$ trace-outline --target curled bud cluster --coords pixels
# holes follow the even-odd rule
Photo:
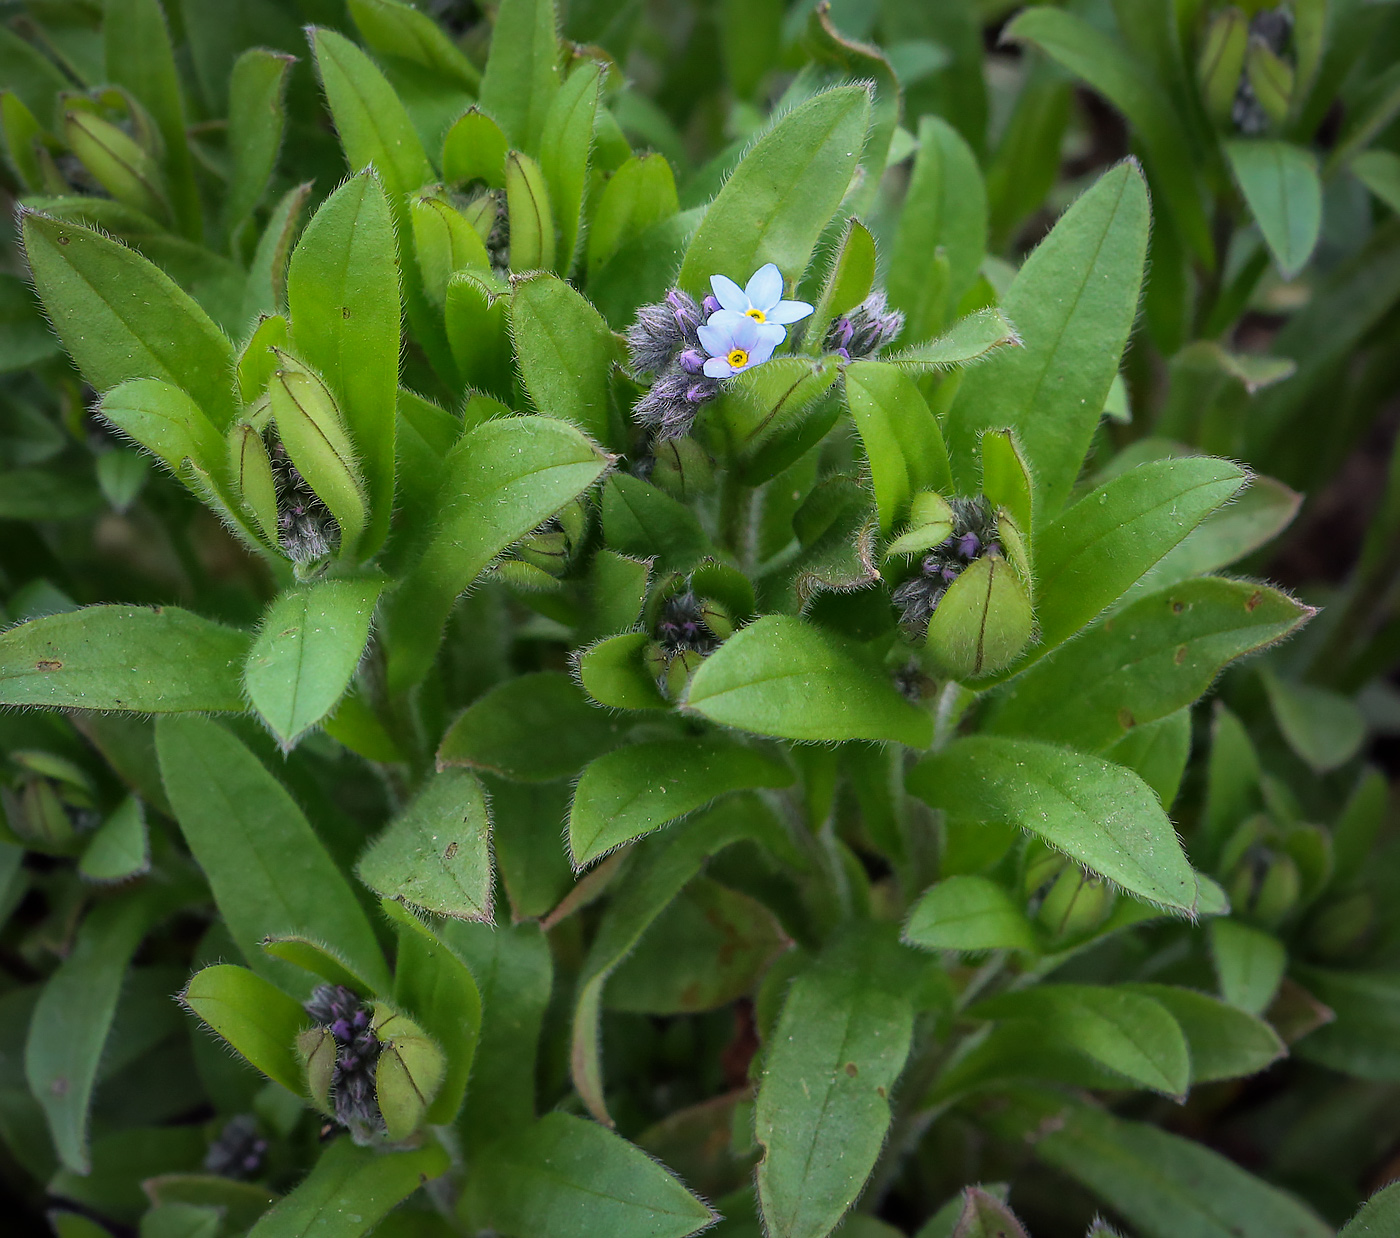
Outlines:
[[[664,601],[653,627],[653,640],[646,652],[647,664],[663,693],[674,700],[682,693],[690,676],[705,658],[717,648],[734,631],[734,622],[726,608],[713,599],[699,597],[692,589],[687,588]]]
[[[841,315],[835,318],[828,329],[824,342],[824,351],[837,353],[848,360],[870,357],[897,338],[903,327],[905,318],[902,312],[888,307],[884,291],[877,289],[848,314]]]
[[[204,1167],[207,1172],[221,1176],[238,1179],[250,1177],[260,1169],[268,1146],[268,1140],[260,1134],[257,1119],[251,1114],[240,1114],[229,1120],[210,1147],[205,1158]]]
[[[351,990],[342,986],[328,984],[317,987],[304,1008],[316,1023],[329,1031],[335,1046],[335,1062],[330,1084],[330,1097],[336,1119],[354,1133],[377,1132],[383,1125],[376,1096],[375,1069],[382,1047],[372,1028],[373,1010]]]
[[[316,562],[335,552],[340,540],[339,527],[326,505],[311,487],[293,463],[282,444],[277,442],[269,454],[276,496],[278,536],[282,549],[294,563]]]
[[[662,302],[642,306],[626,336],[633,370],[638,374],[656,376],[650,389],[632,412],[639,424],[652,428],[660,441],[688,435],[699,407],[716,396],[720,383],[702,373],[706,358],[698,332],[705,319],[701,306],[690,296],[673,288]]]
[[[978,496],[974,498],[955,498],[949,501],[953,516],[953,528],[949,537],[922,556],[917,574],[897,587],[891,597],[901,611],[901,623],[913,638],[921,639],[927,630],[930,619],[947,590],[969,564],[989,553],[1001,554],[995,519],[985,498]]]

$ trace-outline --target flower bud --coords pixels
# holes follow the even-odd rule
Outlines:
[[[1206,30],[1197,63],[1196,73],[1202,99],[1207,112],[1217,124],[1224,125],[1229,122],[1244,66],[1249,31],[1248,20],[1238,8],[1227,8],[1215,14]]]
[[[376,1004],[372,1031],[381,1046],[375,1073],[376,1099],[388,1138],[396,1142],[406,1138],[418,1129],[443,1080],[446,1064],[442,1050],[415,1022],[381,1004]]]
[[[267,545],[274,548],[280,546],[278,498],[271,461],[261,434],[249,422],[236,422],[230,429],[227,437],[229,452],[229,471],[235,497],[244,513],[251,521]]]
[[[331,393],[320,378],[285,354],[279,354],[283,366],[273,373],[269,388],[271,408],[281,442],[297,471],[334,516],[339,527],[341,554],[351,552],[365,525],[366,506],[364,485],[351,443]]]
[[[707,452],[689,435],[676,438],[657,439],[652,446],[649,480],[664,491],[683,501],[713,489],[715,478],[713,463]]]
[[[1066,864],[1044,897],[1037,913],[1037,919],[1049,932],[1053,941],[1058,942],[1075,938],[1093,931],[1104,921],[1115,900],[1115,893],[1103,880],[1085,873],[1075,865]]]
[[[170,214],[163,178],[158,163],[149,153],[117,126],[86,110],[74,109],[65,113],[63,120],[64,137],[73,153],[97,181],[113,198],[162,222],[169,222]]]
[[[995,553],[976,559],[948,588],[929,624],[925,648],[935,665],[955,679],[971,678],[1000,670],[1010,664],[1028,645],[1034,628],[1032,607],[1023,584],[1007,560]]]

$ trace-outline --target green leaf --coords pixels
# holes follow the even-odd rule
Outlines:
[[[804,350],[811,353],[823,351],[825,338],[830,324],[834,319],[849,312],[866,299],[874,285],[877,258],[875,241],[871,232],[858,219],[847,220],[845,231],[835,253],[812,317],[801,327]]]
[[[387,1213],[426,1182],[448,1171],[449,1157],[439,1143],[430,1141],[417,1150],[385,1153],[373,1148],[355,1146],[348,1138],[339,1138],[324,1151],[306,1178],[289,1194],[272,1207],[250,1231],[247,1238],[302,1238],[313,1233],[339,1238],[356,1238],[369,1232]]]
[[[856,362],[845,370],[845,394],[869,461],[883,535],[888,536],[898,520],[905,516],[913,493],[924,489],[946,494],[952,491],[951,470],[938,422],[913,379],[894,366],[876,361]]]
[[[489,274],[490,259],[482,239],[463,214],[444,197],[439,187],[431,191],[410,196],[408,205],[415,254],[422,281],[423,294],[433,306],[444,306],[450,277],[459,270],[474,270],[482,276]]]
[[[1033,1143],[1036,1157],[1086,1186],[1146,1238],[1329,1238],[1332,1232],[1313,1212],[1283,1191],[1262,1181],[1203,1145],[1144,1123],[1127,1121],[1087,1106],[1058,1100],[1050,1111],[1053,1127]]]
[[[359,173],[372,165],[382,178],[389,193],[399,198],[433,180],[433,172],[410,118],[397,94],[367,55],[352,42],[334,31],[313,27],[308,31],[318,72],[333,119],[352,172]]]
[[[242,712],[245,706],[238,674],[251,640],[248,635],[173,607],[153,608],[103,605],[47,616],[18,625],[0,635],[0,704],[162,713],[191,711]]]
[[[247,276],[241,316],[244,322],[256,321],[260,315],[271,315],[286,312],[285,284],[288,262],[301,222],[302,212],[311,193],[311,182],[306,182],[287,191],[272,208],[254,253]]]
[[[1358,753],[1366,737],[1366,724],[1354,700],[1339,693],[1310,684],[1282,679],[1266,667],[1261,673],[1274,719],[1291,749],[1320,775],[1343,765]]]
[[[462,765],[519,780],[546,782],[572,775],[590,761],[620,744],[625,734],[622,723],[590,703],[568,674],[549,670],[520,676],[501,683],[474,702],[448,730],[438,749],[438,766]]]
[[[1356,157],[1351,163],[1350,170],[1370,191],[1394,212],[1400,215],[1400,155],[1392,151],[1376,149],[1366,151]]]
[[[375,996],[374,986],[357,974],[330,948],[301,936],[270,936],[262,941],[262,949],[269,956],[292,964],[332,984],[345,986],[365,999]]]
[[[1021,338],[1024,347],[1003,351],[992,361],[965,374],[945,426],[957,482],[965,490],[972,489],[976,439],[984,429],[1014,428],[1036,480],[1038,517],[1046,522],[1059,512],[1070,492],[1096,428],[1137,311],[1149,226],[1148,195],[1138,166],[1127,161],[1108,171],[1070,207],[1023,265],[999,306]]]
[[[946,811],[954,821],[1014,824],[1038,836],[1079,863],[1143,899],[1194,917],[1197,909],[1197,882],[1170,822],[1153,792],[1135,773],[1097,757],[1081,755],[1037,741],[975,736],[959,739],[940,752],[921,761],[907,776],[908,789],[931,806]]]
[[[268,609],[245,664],[244,681],[249,698],[285,749],[291,749],[303,733],[331,712],[344,693],[360,661],[368,637],[371,615],[384,583],[378,579],[346,578],[326,580],[298,586],[281,594]]]
[[[579,678],[588,695],[600,704],[618,709],[636,710],[669,708],[669,702],[661,693],[655,678],[643,661],[645,649],[652,642],[651,634],[644,632],[629,632],[600,641],[577,655]]]
[[[539,274],[517,281],[511,297],[512,332],[522,382],[537,412],[575,424],[595,441],[620,447],[620,427],[614,428],[610,407],[610,375],[613,364],[620,359],[617,339],[594,308],[568,284],[553,275]]]
[[[602,516],[604,539],[611,549],[640,559],[653,559],[659,570],[686,571],[713,551],[713,546],[692,510],[655,486],[623,472],[610,476],[603,491]]]
[[[504,189],[504,168],[509,142],[498,124],[474,106],[457,119],[444,138],[441,161],[444,180],[449,186],[462,187],[474,180],[481,180],[494,189]]]
[[[475,93],[480,85],[480,73],[443,29],[427,14],[400,0],[349,0],[348,7],[366,46],[377,55],[421,67],[462,89]]]
[[[1341,1230],[1336,1238],[1381,1238],[1400,1229],[1400,1183],[1393,1183],[1376,1192]]]
[[[287,277],[287,294],[297,354],[330,386],[358,455],[369,492],[371,519],[359,550],[363,558],[375,553],[387,533],[394,492],[394,415],[400,351],[400,309],[394,227],[388,202],[373,171],[353,176],[323,203],[303,234],[292,255]]]
[[[1161,984],[1135,984],[1128,987],[1131,991],[1153,999],[1165,1007],[1180,1026],[1189,1047],[1192,1085],[1255,1074],[1287,1054],[1286,1046],[1270,1025],[1233,1005],[1191,989]]]
[[[1380,1082],[1400,1081],[1400,977],[1395,970],[1336,970],[1313,967],[1294,967],[1294,974],[1314,997],[1335,1013],[1335,1018],[1298,1041],[1293,1050],[1296,1055],[1358,1079]]]
[[[974,875],[956,875],[944,879],[927,890],[912,908],[902,939],[911,945],[930,950],[985,951],[999,949],[1038,951],[1038,941],[1024,910],[1000,884],[988,878]]]
[[[223,920],[251,966],[275,979],[304,987],[305,978],[285,964],[267,959],[258,947],[265,936],[302,934],[334,944],[353,969],[381,991],[388,989],[388,973],[375,935],[352,891],[290,795],[243,744],[217,723],[197,717],[162,718],[157,727],[157,744],[163,780],[188,846],[208,879]]]
[[[884,358],[886,363],[917,373],[931,373],[974,362],[1001,348],[1020,345],[1022,341],[1014,328],[997,308],[984,308],[958,320],[942,334],[923,343],[914,344]]]
[[[762,136],[740,162],[707,210],[688,248],[677,283],[697,297],[709,293],[709,276],[723,273],[743,285],[764,263],[773,262],[794,283],[808,264],[818,238],[842,200],[855,169],[864,141],[872,105],[865,87],[847,86],[823,92],[790,112]]]
[[[284,100],[289,72],[295,58],[264,48],[251,48],[241,54],[233,67],[229,89],[228,145],[233,156],[228,195],[223,204],[224,229],[231,237],[259,204],[275,168],[282,141],[285,122]]]
[[[825,741],[869,739],[904,743],[915,748],[928,747],[932,737],[932,718],[900,695],[891,678],[847,641],[828,631],[787,616],[769,615],[740,630],[704,661],[690,682],[684,707],[721,724],[787,739]]]
[[[145,816],[140,800],[128,795],[91,836],[78,862],[78,872],[87,879],[100,882],[119,882],[146,872],[150,866],[150,849]]]
[[[428,1124],[445,1124],[455,1119],[463,1101],[481,1029],[481,997],[475,980],[466,965],[428,926],[394,900],[385,899],[384,910],[399,926],[394,998],[446,1052],[446,1069],[439,1092],[424,1118]]]
[[[552,965],[549,945],[538,924],[532,922],[500,927],[465,921],[447,921],[439,927],[443,937],[468,965],[478,985],[482,1004],[482,1020],[477,1052],[483,1062],[491,1063],[491,1070],[477,1070],[457,1127],[467,1147],[474,1150],[499,1138],[502,1134],[529,1124],[535,1116],[536,1060],[543,1018],[551,995]]]
[[[1166,717],[1201,697],[1227,663],[1291,635],[1314,613],[1279,591],[1247,582],[1205,578],[1190,580],[1140,600],[1048,655],[1010,682],[995,704],[985,728],[992,733],[1023,736],[1068,744],[1087,751],[1103,751],[1141,725]]]
[[[1109,760],[1133,770],[1153,789],[1165,809],[1170,810],[1176,798],[1191,750],[1192,732],[1190,708],[1186,707],[1154,722],[1137,725],[1103,753]]]
[[[890,1124],[889,1094],[901,1071],[911,1043],[914,1011],[909,996],[882,982],[878,973],[822,965],[793,980],[768,1046],[755,1109],[755,1135],[766,1152],[756,1174],[766,1231],[775,1238],[821,1238],[833,1229],[857,1195],[875,1163]]]
[[[181,230],[188,238],[199,239],[201,228],[201,209],[185,127],[186,121],[172,40],[159,0],[105,0],[102,36],[107,81],[127,88],[155,122],[164,148],[163,163]]]
[[[540,149],[540,161],[559,232],[558,269],[566,275],[572,269],[579,236],[596,114],[602,87],[602,66],[595,62],[587,62],[575,69],[555,95],[546,114]]]
[[[397,693],[422,679],[431,665],[444,623],[459,593],[472,584],[498,554],[520,539],[597,481],[608,467],[608,458],[569,424],[542,417],[509,417],[485,422],[464,436],[448,456],[442,504],[433,538],[421,560],[390,599],[385,622],[389,647],[389,686]]]
[[[903,205],[890,262],[888,290],[891,304],[906,313],[905,340],[922,341],[940,329],[977,275],[987,243],[987,203],[985,186],[973,151],[953,127],[936,115],[921,116],[918,129],[919,148]],[[947,283],[930,278],[930,264],[941,249],[948,268]]]
[[[609,905],[592,944],[579,979],[572,1034],[571,1067],[574,1084],[589,1111],[601,1121],[610,1121],[605,1105],[600,1020],[603,991],[609,977],[633,949],[648,928],[711,856],[740,839],[758,839],[771,843],[780,828],[770,810],[754,796],[740,796],[698,815],[667,833],[640,844],[628,880]]]
[[[1308,150],[1280,140],[1238,139],[1223,143],[1233,175],[1285,280],[1294,278],[1307,263],[1319,238],[1322,215],[1322,189],[1315,156]]]
[[[1209,928],[1210,949],[1222,996],[1226,1001],[1252,1015],[1259,1015],[1267,1009],[1276,994],[1287,964],[1287,952],[1278,939],[1260,929],[1226,918],[1211,920]]]
[[[438,915],[487,920],[491,918],[490,816],[481,784],[474,774],[465,770],[445,770],[435,775],[365,852],[356,869],[362,881],[384,897],[399,899]]]
[[[660,740],[625,746],[595,759],[582,771],[569,813],[569,845],[575,867],[587,865],[613,848],[658,829],[729,792],[750,788],[790,786],[794,776],[787,764],[762,750],[727,741]]]
[[[88,1143],[89,1110],[102,1056],[131,958],[146,933],[173,907],[169,890],[150,886],[134,895],[99,904],[83,921],[64,960],[45,983],[29,1023],[24,1062],[29,1087],[43,1109],[59,1160],[74,1173],[87,1174],[92,1166]]]
[[[555,8],[552,0],[504,0],[498,9],[480,95],[481,108],[498,122],[513,145],[531,153],[538,151],[544,134],[545,120],[559,86],[559,57]]]
[[[257,1069],[298,1097],[305,1094],[303,1071],[295,1050],[296,1034],[311,1022],[300,1004],[270,982],[244,967],[221,963],[200,969],[190,980],[179,1000]]]
[[[462,382],[469,388],[515,403],[511,343],[508,326],[510,298],[487,283],[483,273],[460,271],[449,278],[445,294],[444,318],[449,347]]]
[[[717,1215],[666,1170],[640,1150],[598,1124],[557,1111],[483,1151],[469,1179],[459,1208],[473,1228],[488,1228],[506,1233],[575,1238],[606,1234],[611,1238],[682,1238],[712,1225]]]
[[[756,899],[703,877],[694,878],[646,931],[634,949],[609,979],[604,1002],[607,1009],[655,1014],[686,1014],[719,1009],[754,991],[774,959],[793,945],[770,910]]]
[[[1005,28],[1006,38],[1030,41],[1105,97],[1126,116],[1145,149],[1155,182],[1159,182],[1175,226],[1206,265],[1214,265],[1214,249],[1195,173],[1196,164],[1176,108],[1151,75],[1122,45],[1078,15],[1046,6],[1026,10]]]
[[[618,253],[635,245],[638,238],[650,227],[672,218],[679,210],[674,174],[668,162],[662,154],[649,152],[628,159],[609,179],[597,200],[586,239],[586,271],[589,281]]]
[[[1001,1020],[1029,1020],[1048,1043],[1073,1049],[1141,1086],[1176,1097],[1184,1096],[1191,1083],[1191,1061],[1186,1039],[1176,1020],[1160,1002],[1124,987],[1069,984],[1044,984],[1020,991],[1004,993],[973,1006],[968,1013],[973,1017]]]
[[[570,890],[575,878],[560,831],[560,822],[566,820],[573,786],[562,780],[551,783],[517,783],[487,776],[485,783],[493,814],[492,850],[509,902],[513,922],[546,916]]]
[[[226,450],[224,439],[197,404],[180,387],[153,379],[131,379],[118,385],[103,396],[99,407],[102,417],[135,442],[153,453],[173,472],[180,475],[182,462],[188,458],[216,477],[222,472]]]
[[[506,197],[510,241],[509,266],[512,271],[551,270],[555,267],[557,246],[553,212],[548,187],[538,163],[528,155],[513,149],[507,156],[505,167]]]
[[[1048,649],[1061,644],[1113,602],[1211,513],[1243,488],[1248,474],[1234,463],[1210,457],[1187,457],[1146,463],[1110,481],[1083,497],[1044,530],[1036,542],[1037,608],[1043,646]]]
[[[27,211],[21,219],[25,253],[37,290],[50,319],[68,351],[90,383],[102,393],[132,378],[155,378],[184,388],[217,430],[224,432],[234,419],[233,347],[207,314],[161,270],[121,243],[90,229]]]
[[[141,1185],[155,1205],[183,1203],[218,1209],[230,1230],[247,1230],[279,1197],[257,1184],[204,1173],[171,1173],[146,1179]]]

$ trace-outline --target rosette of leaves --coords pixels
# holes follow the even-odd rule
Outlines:
[[[306,224],[222,225],[233,263],[260,299],[217,314],[148,252],[89,225],[98,215],[33,201],[21,224],[37,294],[107,419],[209,508],[259,563],[268,596],[256,628],[207,599],[191,607],[96,604],[32,619],[0,634],[0,695],[34,736],[6,768],[5,899],[24,893],[23,847],[77,860],[83,878],[127,883],[94,901],[61,873],[45,935],[60,941],[89,902],[63,963],[13,1000],[25,1067],[2,1112],[49,1134],[56,1160],[32,1156],[31,1177],[104,1219],[218,1232],[363,1234],[407,1199],[391,1225],[432,1233],[686,1235],[724,1219],[809,1238],[921,1192],[920,1158],[942,1138],[1024,1148],[1147,1234],[1168,1234],[1187,1212],[1246,1238],[1329,1231],[1295,1195],[1114,1106],[1256,1073],[1284,1051],[1269,1001],[1201,947],[1292,930],[1342,954],[1359,946],[1345,883],[1329,887],[1320,843],[1262,778],[1201,824],[1177,806],[1196,703],[1229,663],[1292,635],[1314,612],[1267,583],[1219,575],[1287,522],[1290,496],[1227,458],[1156,440],[1114,454],[1103,427],[1138,310],[1152,216],[1142,169],[1125,159],[1090,183],[1014,273],[987,257],[987,194],[975,152],[951,125],[925,117],[913,166],[876,195],[899,132],[901,84],[889,60],[815,14],[804,35],[812,63],[684,211],[668,158],[632,149],[637,104],[605,49],[561,43],[549,0],[504,0],[481,68],[427,15],[391,0],[355,0],[348,8],[363,44],[313,26],[309,53],[349,170]],[[633,414],[647,390],[623,365],[622,331],[673,287],[698,300],[717,274],[741,283],[769,262],[816,312],[769,360],[723,379],[687,434],[663,448]],[[177,228],[209,225],[186,192],[146,74],[124,94],[99,87],[29,145],[39,176],[67,150],[121,206]],[[181,985],[180,1061],[133,1124],[101,1106],[104,1064],[151,1054],[122,978],[161,1000]],[[1016,1224],[986,1191],[966,1193],[949,1225]],[[175,63],[151,5],[135,62]],[[709,1074],[674,1089],[667,1072],[689,1037]],[[1287,678],[1267,688],[1277,718],[1298,720]],[[1343,832],[1364,858],[1373,807]],[[217,1124],[170,1124],[206,1104]]]

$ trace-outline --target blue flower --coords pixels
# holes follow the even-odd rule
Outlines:
[[[786,332],[781,326],[762,324],[747,315],[720,313],[712,316],[709,322],[698,329],[699,338],[709,356],[703,366],[704,375],[713,379],[727,378],[768,360]]]
[[[759,269],[742,289],[732,280],[722,275],[713,275],[710,282],[715,297],[722,308],[711,317],[712,322],[722,314],[730,314],[747,317],[759,324],[784,326],[798,321],[813,313],[813,307],[805,302],[782,300],[783,282],[781,273],[775,264],[769,262]],[[775,345],[783,339],[781,333],[775,341]]]

